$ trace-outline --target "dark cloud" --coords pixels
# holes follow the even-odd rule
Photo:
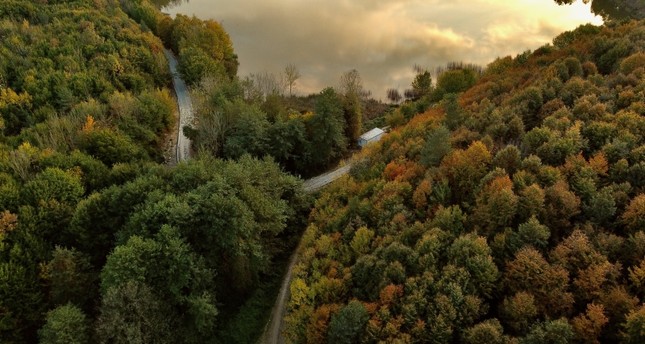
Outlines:
[[[326,86],[335,86],[342,73],[353,68],[359,71],[367,88],[378,98],[384,98],[386,87],[408,87],[413,74],[412,66],[416,64],[432,68],[453,61],[473,62],[485,65],[496,57],[519,53],[527,49],[534,49],[549,41],[561,31],[573,28],[592,19],[587,6],[578,4],[573,7],[556,7],[552,0],[517,0],[512,2],[505,0],[454,0],[450,1],[428,0],[281,0],[266,1],[240,0],[235,1],[213,0],[191,0],[187,4],[168,10],[172,13],[182,13],[220,21],[232,37],[236,51],[240,58],[240,74],[266,71],[278,73],[289,63],[295,64],[300,70],[302,77],[297,87],[300,93],[316,92]]]

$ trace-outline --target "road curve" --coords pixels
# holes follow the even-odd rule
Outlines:
[[[185,136],[183,130],[184,126],[192,126],[194,117],[192,103],[187,87],[177,70],[177,65],[178,63],[173,53],[169,49],[164,49],[164,53],[168,61],[175,91],[179,110],[179,120],[176,153],[177,162],[185,161],[190,158],[191,148],[191,142],[189,138]]]
[[[299,249],[296,249],[290,259],[287,271],[282,282],[280,290],[264,332],[259,342],[263,344],[282,344],[286,342],[282,334],[284,323],[284,317],[286,309],[286,301],[288,300],[290,289],[289,291],[293,268],[297,262],[298,253]],[[348,173],[352,165],[350,162],[336,169],[309,179],[303,183],[304,190],[309,193],[315,192],[339,178]]]

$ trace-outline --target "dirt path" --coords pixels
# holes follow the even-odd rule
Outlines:
[[[177,141],[176,150],[176,156],[177,162],[183,161],[190,158],[191,148],[191,140],[183,134],[183,126],[192,126],[194,117],[192,103],[187,87],[177,70],[177,65],[178,63],[173,53],[169,49],[164,49],[164,53],[168,61],[170,69],[173,79],[173,83],[177,99],[179,111],[179,120]]]
[[[282,335],[284,325],[284,321],[283,321],[286,309],[286,301],[288,300],[290,292],[290,285],[293,268],[297,261],[298,253],[298,249],[296,249],[290,258],[288,268],[281,285],[280,290],[264,332],[258,343],[269,344],[281,344],[285,343],[284,337]]]
[[[259,343],[266,344],[281,344],[286,343],[282,334],[284,324],[284,317],[286,310],[286,303],[289,297],[289,291],[293,268],[297,262],[299,248],[297,248],[291,256],[288,267],[280,288],[277,299],[272,310],[271,315]],[[312,178],[305,181],[303,185],[306,192],[311,193],[316,191],[339,178],[348,173],[352,166],[351,162],[346,164],[334,170]]]

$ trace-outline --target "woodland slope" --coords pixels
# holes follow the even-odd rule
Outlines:
[[[472,87],[455,97],[447,86],[461,83],[465,74],[457,65],[445,72],[431,96],[443,96],[441,104],[415,117],[368,150],[350,172],[318,197],[303,239],[299,265],[294,268],[286,332],[288,340],[297,343],[422,343],[641,343],[645,342],[645,65],[645,22],[634,21],[597,27],[589,25],[562,34],[538,50],[496,60],[485,68]]]

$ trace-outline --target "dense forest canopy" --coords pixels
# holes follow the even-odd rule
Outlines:
[[[348,176],[318,196],[302,241],[299,264],[294,268],[286,330],[290,343],[377,343],[641,343],[645,341],[644,273],[645,269],[645,101],[645,22],[632,21],[601,26],[586,25],[560,35],[539,50],[493,61],[473,83],[447,91],[455,80],[465,80],[457,68],[429,91],[430,99],[442,99],[439,105],[413,117],[391,115],[389,121],[407,122],[362,154]],[[399,111],[413,105],[419,101],[404,104]]]
[[[538,50],[496,60],[485,68],[456,62],[438,70],[435,83],[429,71],[417,67],[417,75],[404,95],[392,93],[392,106],[370,99],[357,70],[351,69],[339,77],[338,85],[301,98],[291,93],[300,75],[296,66],[287,65],[283,79],[260,73],[240,78],[233,43],[219,22],[180,15],[172,19],[158,10],[180,0],[7,0],[0,2],[0,343],[250,343],[258,340],[279,285],[284,264],[305,228],[291,286],[285,334],[290,342],[575,343],[644,343],[645,319],[645,22],[611,22],[601,27],[586,25],[560,35]],[[180,74],[192,89],[197,121],[194,127],[180,128],[194,140],[195,159],[173,165],[164,150],[177,125],[165,48],[178,56]],[[297,175],[312,175],[333,165],[356,149],[356,137],[377,124],[395,128],[382,142],[360,153],[348,176],[318,196],[313,207]],[[609,3],[596,0],[592,7],[599,10]],[[624,0],[627,9],[637,2]]]
[[[147,1],[94,0],[52,1],[9,0],[0,3],[0,343],[158,343],[251,342],[258,336],[270,304],[274,287],[266,281],[281,277],[275,261],[290,251],[308,208],[308,198],[303,194],[300,180],[283,172],[275,161],[238,154],[235,161],[216,160],[204,155],[173,167],[164,165],[164,146],[176,120],[164,44],[179,57],[179,70],[188,83],[199,83],[202,78],[236,79],[237,60],[229,37],[218,23],[178,15],[174,20],[162,14]]]

